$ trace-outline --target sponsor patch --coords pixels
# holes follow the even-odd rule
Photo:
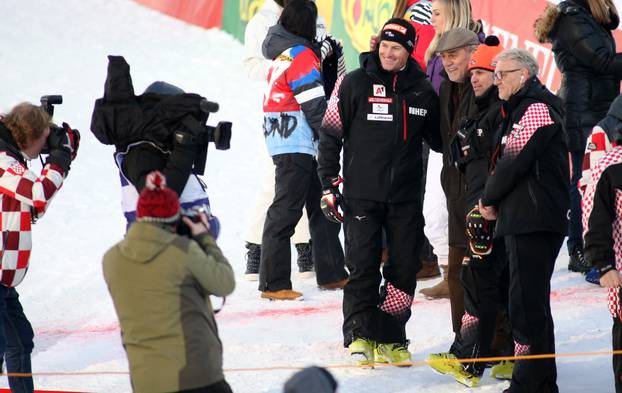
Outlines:
[[[388,115],[380,114],[368,114],[367,116],[367,120],[372,121],[393,121],[393,115],[389,114]]]
[[[383,30],[393,30],[405,35],[407,31],[406,27],[402,26],[398,24],[391,23],[386,25]]]
[[[373,87],[373,95],[376,97],[386,97],[386,89],[384,85],[376,84],[374,84]]]
[[[393,98],[389,97],[388,98],[378,97],[368,97],[368,102],[371,103],[377,103],[392,104],[393,102]]]
[[[422,108],[419,108],[409,107],[409,114],[419,116],[425,117],[427,113],[427,110]]]
[[[372,107],[372,111],[373,113],[382,114],[388,114],[388,104],[373,104]]]
[[[512,127],[513,129],[511,133],[511,136],[514,138],[519,138],[520,133],[524,130],[524,126],[523,126],[519,124],[514,124]]]

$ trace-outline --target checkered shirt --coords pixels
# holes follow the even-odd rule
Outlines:
[[[588,140],[586,155],[584,159],[583,176],[581,185],[583,185],[582,214],[583,235],[584,237],[588,229],[589,220],[593,210],[594,195],[596,190],[597,184],[606,168],[612,165],[622,163],[622,146],[616,147],[609,143],[603,131],[602,134],[592,134]],[[612,224],[613,247],[615,258],[615,265],[617,270],[622,270],[622,220],[615,220]],[[620,307],[619,291],[615,288],[608,288],[608,307],[610,312],[614,318],[622,318],[622,311]],[[622,217],[622,191],[616,189],[615,194],[615,207],[616,217]]]
[[[383,301],[378,307],[383,311],[391,315],[395,316],[399,316],[405,313],[412,307],[413,297],[404,292],[396,288],[389,282],[386,285],[386,295]]]
[[[32,246],[31,233],[31,223],[43,215],[50,201],[62,185],[64,177],[62,169],[55,164],[46,164],[39,176],[30,170],[23,164],[5,151],[0,151],[0,223],[2,235],[0,274],[0,284],[10,287],[17,286],[23,279],[27,271]]]
[[[515,125],[508,138],[504,151],[504,155],[513,158],[517,156],[539,128],[554,124],[547,105],[543,103],[536,103],[530,105],[525,112],[517,125]]]
[[[332,134],[340,136],[343,135],[343,125],[338,106],[339,102],[339,91],[340,87],[345,75],[341,75],[337,80],[334,88],[330,98],[327,105],[327,109],[324,116],[322,124],[322,129],[328,131]]]
[[[595,126],[587,140],[585,152],[582,164],[582,176],[578,184],[578,188],[583,196],[588,185],[589,184],[593,183],[592,178],[592,168],[594,168],[600,159],[604,157],[615,145],[615,143],[610,142],[604,130],[599,126]]]

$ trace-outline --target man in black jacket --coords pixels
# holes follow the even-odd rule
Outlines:
[[[507,276],[503,239],[492,242],[494,222],[486,222],[478,212],[478,203],[488,176],[493,147],[493,137],[502,121],[501,108],[497,87],[493,85],[494,59],[503,49],[496,36],[488,36],[472,55],[469,63],[470,81],[475,96],[476,114],[462,119],[459,129],[450,147],[451,162],[460,172],[465,180],[466,226],[469,247],[462,265],[461,280],[464,291],[464,303],[465,307],[460,334],[456,336],[450,351],[430,355],[431,367],[440,372],[450,374],[459,382],[471,387],[476,387],[485,369],[485,362],[456,363],[455,359],[486,357],[497,355],[513,355],[513,345],[506,318],[498,317],[499,308],[507,310],[507,295],[503,296],[502,287],[507,294],[507,280],[500,279]],[[511,362],[494,366],[491,374],[499,379],[502,370],[511,377]],[[496,332],[495,354],[492,347],[496,321],[498,326]]]
[[[342,218],[337,209],[338,204],[345,205],[339,190],[340,152],[344,148],[343,178],[346,207],[343,219],[345,226],[346,262],[351,279],[344,289],[343,312],[344,345],[349,347],[350,353],[364,356],[363,364],[373,364],[375,356],[377,362],[396,363],[410,359],[405,331],[416,286],[416,275],[421,267],[419,252],[423,239],[423,225],[421,191],[422,168],[421,145],[423,136],[432,149],[440,151],[441,143],[438,127],[438,99],[432,87],[419,67],[410,57],[416,38],[414,28],[403,19],[391,19],[384,25],[377,50],[361,54],[361,67],[338,81],[328,106],[320,134],[319,161],[318,172],[324,188],[323,203],[326,215],[338,220]],[[379,271],[383,226],[386,230],[389,258],[382,271],[385,283],[379,292],[382,277]]]
[[[561,101],[543,86],[537,78],[538,64],[530,53],[522,49],[509,49],[499,54],[494,75],[500,98],[506,101],[503,106],[504,120],[495,141],[497,146],[493,160],[494,169],[487,181],[480,203],[480,211],[485,219],[496,219],[495,238],[505,237],[510,279],[509,300],[510,317],[517,356],[555,353],[554,329],[550,306],[550,282],[556,259],[567,230],[569,173],[568,152],[563,132]],[[516,362],[508,392],[558,392],[555,359],[525,360]]]
[[[460,281],[462,262],[466,254],[467,242],[465,233],[466,189],[464,175],[451,163],[450,154],[450,147],[453,142],[460,127],[460,121],[465,117],[472,117],[477,111],[472,87],[469,81],[468,65],[472,54],[479,44],[479,40],[477,34],[465,28],[455,28],[444,33],[440,38],[437,52],[442,60],[446,78],[440,86],[439,97],[441,112],[440,127],[443,144],[443,165],[441,173],[441,182],[446,199],[448,218],[448,261],[447,282],[448,286],[451,312],[452,328],[457,337],[460,333],[461,322],[464,311],[464,294]],[[427,295],[423,289],[422,294]]]

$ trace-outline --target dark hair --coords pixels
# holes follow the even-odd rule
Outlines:
[[[314,40],[316,36],[316,22],[318,13],[317,6],[313,1],[305,0],[290,0],[287,3],[279,19],[279,23],[288,31],[293,34],[304,38],[310,41]]]

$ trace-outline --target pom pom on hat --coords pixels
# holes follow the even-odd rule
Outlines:
[[[180,215],[180,204],[176,193],[170,189],[166,187],[164,176],[159,171],[154,171],[147,176],[145,188],[141,192],[138,200],[136,212],[137,221],[142,222],[173,223],[179,219]]]
[[[469,70],[476,69],[482,69],[494,72],[496,65],[495,59],[498,54],[502,52],[504,48],[500,43],[498,37],[491,35],[487,36],[483,44],[477,47],[477,48],[471,57],[468,68]]]

